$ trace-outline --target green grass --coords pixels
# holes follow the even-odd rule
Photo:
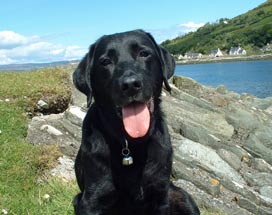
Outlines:
[[[268,0],[256,8],[241,15],[233,18],[227,21],[227,24],[223,23],[224,19],[220,19],[218,22],[206,24],[195,32],[192,32],[180,37],[178,37],[172,40],[167,40],[161,44],[173,54],[184,54],[187,52],[200,52],[207,55],[211,50],[219,48],[227,53],[231,47],[240,45],[247,50],[247,55],[257,54],[261,54],[260,48],[264,47],[266,44],[271,42],[272,36],[272,0]]]
[[[66,109],[71,97],[70,81],[69,73],[66,71],[72,69],[71,67],[56,67],[54,68],[47,68],[33,71],[29,72],[1,72],[0,75],[1,84],[0,89],[0,99],[9,99],[14,102],[20,107],[30,112],[35,112],[37,102],[41,99],[49,103],[49,112],[57,113],[62,111]]]
[[[46,147],[39,147],[31,145],[26,142],[27,122],[26,111],[35,111],[35,105],[37,101],[42,98],[47,98],[52,107],[56,106],[54,99],[63,102],[63,107],[66,105],[70,95],[70,89],[68,68],[56,68],[52,69],[45,69],[33,72],[19,73],[0,73],[0,78],[1,82],[0,89],[0,100],[10,99],[9,102],[0,101],[0,128],[1,132],[0,137],[0,212],[3,208],[8,211],[8,214],[25,215],[48,215],[55,214],[62,215],[73,214],[72,197],[79,191],[75,182],[63,182],[57,179],[49,178],[46,180],[41,180],[42,176],[48,168],[55,165],[57,158],[60,154],[57,147],[53,149],[52,145],[50,150]],[[50,196],[49,200],[44,199],[45,193]]]

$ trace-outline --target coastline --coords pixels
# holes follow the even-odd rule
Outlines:
[[[249,61],[268,60],[272,60],[272,54],[263,54],[261,55],[242,56],[229,56],[217,57],[211,58],[213,57],[207,57],[195,59],[191,59],[177,60],[176,63],[177,65],[192,64],[202,64],[211,63],[228,62],[245,61]]]

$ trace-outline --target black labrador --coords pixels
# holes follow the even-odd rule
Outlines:
[[[170,181],[172,162],[172,150],[170,138],[160,107],[160,98],[163,82],[167,91],[171,90],[167,80],[173,75],[175,64],[173,57],[164,49],[158,46],[151,35],[141,30],[127,32],[104,36],[91,46],[88,52],[79,64],[73,75],[73,80],[76,87],[87,96],[89,109],[83,123],[82,133],[82,143],[76,158],[75,167],[77,181],[81,191],[74,199],[75,215],[195,215],[199,214],[199,210],[192,198],[187,192],[174,186]],[[94,101],[90,106],[93,97]]]

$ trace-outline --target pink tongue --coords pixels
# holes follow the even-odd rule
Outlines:
[[[122,108],[123,122],[126,132],[133,138],[137,138],[145,136],[148,131],[150,124],[150,114],[148,108],[146,104],[142,104],[139,103],[135,104],[131,104]]]

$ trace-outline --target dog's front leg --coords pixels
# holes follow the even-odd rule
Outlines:
[[[159,174],[152,174],[151,172],[149,173],[153,175],[152,176],[148,174],[151,177],[144,179],[145,198],[149,204],[147,208],[148,214],[151,215],[169,215],[170,213],[169,196],[168,192],[169,188],[169,177]],[[152,164],[150,163],[152,166],[157,164],[154,163]]]
[[[150,142],[148,152],[148,160],[144,170],[143,178],[143,182],[145,197],[149,203],[148,210],[148,215],[166,215],[170,214],[169,210],[169,198],[168,194],[170,183],[170,179],[172,159],[172,150],[171,146],[168,141],[167,136],[166,139],[154,139]]]
[[[85,163],[90,166],[84,170],[84,189],[81,193],[76,196],[74,200],[75,212],[76,215],[103,215],[112,208],[114,203],[116,200],[116,194],[114,185],[113,185],[111,176],[106,172],[110,172],[110,170],[106,171],[106,167],[103,167],[103,174],[98,172],[99,166],[97,162],[97,158],[95,163],[93,162],[89,162],[85,159]],[[94,170],[97,173],[93,173]]]
[[[97,136],[92,135],[88,138],[84,139],[83,143],[78,153],[75,166],[78,183],[81,190],[81,193],[76,196],[74,200],[75,215],[97,215],[112,214],[107,211],[110,211],[117,199],[115,188],[112,178],[110,166],[109,151],[108,147],[102,139]]]
[[[102,184],[101,188],[97,187],[97,189],[91,188],[91,190],[87,189],[82,193],[78,194],[75,198],[74,202],[77,201],[77,203],[75,207],[75,214],[78,215],[101,215],[110,214],[111,208],[114,200],[116,199],[114,190],[104,190],[106,189],[110,189],[112,188],[107,185],[104,187]]]

